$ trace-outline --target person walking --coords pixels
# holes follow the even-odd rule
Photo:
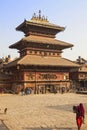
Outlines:
[[[79,130],[80,130],[80,129],[82,125],[82,123],[84,123],[85,114],[85,110],[83,104],[81,103],[77,106],[73,106],[73,110],[76,114],[76,121],[78,129]]]

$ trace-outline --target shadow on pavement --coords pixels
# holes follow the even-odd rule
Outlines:
[[[53,109],[66,111],[73,112],[73,106],[75,105],[79,105],[77,104],[66,104],[64,105],[52,106],[47,106],[48,108]],[[85,108],[85,112],[87,115],[87,108],[86,110],[87,106],[87,103],[83,103]]]

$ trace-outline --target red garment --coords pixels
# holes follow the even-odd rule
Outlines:
[[[80,103],[79,108],[81,112],[81,114],[84,118],[85,111],[82,103]]]
[[[77,126],[80,127],[82,126],[82,122],[84,117],[85,111],[82,103],[80,103],[78,107],[77,105],[77,109],[76,118]]]
[[[82,125],[82,116],[80,116],[76,118],[76,122],[78,127],[81,127]]]

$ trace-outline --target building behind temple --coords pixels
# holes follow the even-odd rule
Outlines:
[[[56,34],[60,33],[60,32],[65,30],[65,28],[54,24],[50,23],[46,17],[41,15],[41,10],[37,16],[34,12],[34,14],[31,19],[32,20],[24,20],[24,22],[19,25],[16,29],[17,31],[21,31],[23,32],[25,36],[22,39],[15,43],[9,46],[9,48],[18,50],[20,55],[16,60],[8,62],[3,68],[3,72],[8,74],[10,78],[9,83],[8,81],[6,87],[11,89],[17,93],[18,93],[23,89],[30,88],[32,91],[32,93],[45,93],[54,92],[55,90],[58,91],[62,88],[63,88],[66,90],[70,89],[71,86],[72,88],[72,82],[70,79],[70,72],[72,72],[78,70],[80,66],[76,63],[62,57],[63,50],[69,48],[73,47],[73,44],[72,44],[62,41],[56,39]]]
[[[77,60],[75,62],[80,65],[79,69],[75,70],[76,71],[71,71],[70,74],[70,78],[72,81],[72,83],[73,87],[78,89],[79,90],[86,90],[87,92],[87,60],[83,58],[80,56],[79,56]]]

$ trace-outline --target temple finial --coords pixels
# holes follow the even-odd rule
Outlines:
[[[39,10],[39,14],[37,16],[36,13],[34,13],[31,19],[32,20],[34,20],[42,22],[49,22],[47,18],[48,17],[43,16],[45,15],[41,16],[41,10]]]

